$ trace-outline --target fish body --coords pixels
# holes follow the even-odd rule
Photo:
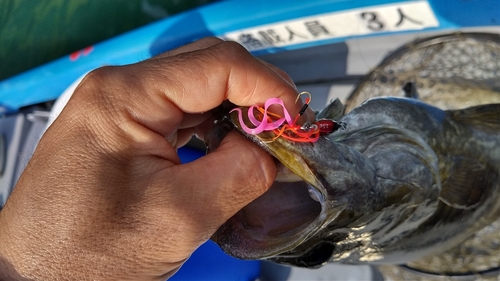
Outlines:
[[[429,89],[420,89],[423,67],[417,68],[419,72],[409,69],[402,71],[407,74],[413,71],[410,81],[401,81],[397,95],[409,93],[411,98],[383,97],[370,98],[360,103],[359,98],[370,92],[374,85],[364,80],[348,101],[346,114],[337,100],[317,114],[317,118],[339,118],[345,127],[312,143],[298,143],[281,138],[271,142],[265,141],[273,138],[272,131],[254,135],[242,133],[266,150],[297,177],[283,180],[279,177],[269,191],[236,214],[217,231],[213,238],[227,254],[246,259],[266,259],[281,263],[305,267],[317,267],[329,261],[350,263],[399,264],[411,262],[429,255],[442,252],[460,243],[479,230],[500,218],[500,103],[491,103],[470,107],[466,104],[455,104],[448,107],[463,109],[445,110],[420,99],[429,95]],[[482,93],[489,96],[486,103],[496,100],[500,95],[493,84],[483,83]],[[237,129],[241,128],[236,113],[226,116]],[[424,40],[416,43],[422,48],[435,46]],[[414,52],[423,50],[417,48],[398,55],[411,57]],[[442,94],[444,104],[448,104],[452,93]],[[471,38],[456,35],[453,42]],[[415,83],[417,89],[404,86],[409,82]],[[371,73],[372,77],[381,71],[378,67]],[[396,56],[396,62],[406,60]],[[459,79],[455,76],[445,82]],[[381,67],[391,67],[383,63]]]

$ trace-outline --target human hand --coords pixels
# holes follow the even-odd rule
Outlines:
[[[176,150],[195,133],[202,138],[212,122],[210,111],[226,99],[242,107],[262,103],[273,96],[283,99],[288,108],[297,112],[302,105],[295,103],[296,91],[289,77],[281,71],[254,58],[239,45],[213,38],[207,38],[154,58],[132,65],[97,69],[86,76],[60,115],[44,135],[12,194],[0,214],[0,262],[7,264],[21,276],[36,280],[163,280],[173,274],[198,246],[210,238],[217,228],[241,208],[266,191],[275,179],[275,167],[271,156],[237,133],[230,132],[216,151],[193,162],[181,165]]]

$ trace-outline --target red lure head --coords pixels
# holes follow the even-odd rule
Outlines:
[[[326,135],[330,134],[334,132],[340,128],[345,128],[345,124],[342,122],[337,122],[333,120],[329,119],[320,119],[315,122],[319,130],[320,135]]]

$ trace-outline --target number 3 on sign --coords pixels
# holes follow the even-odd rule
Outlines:
[[[374,31],[381,31],[385,29],[397,30],[398,29],[404,29],[404,24],[409,25],[415,27],[423,27],[424,23],[423,21],[416,19],[416,15],[411,17],[406,13],[405,13],[401,7],[396,6],[389,10],[384,10],[382,16],[379,12],[371,11],[362,12],[359,14],[361,19],[366,22],[366,26],[369,30]],[[385,18],[388,19],[389,23],[383,21],[381,18]],[[382,12],[380,8],[380,12]]]
[[[377,17],[377,13],[375,12],[364,12],[360,14],[360,15],[362,19],[367,21],[367,28],[373,31],[379,31],[383,30],[384,26],[384,23],[380,21]]]

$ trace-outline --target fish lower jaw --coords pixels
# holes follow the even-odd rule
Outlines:
[[[273,257],[294,249],[309,239],[321,230],[328,218],[328,204],[320,191],[301,180],[288,181],[294,177],[285,177],[285,181],[276,181],[270,189],[262,196],[258,198],[245,207],[219,228],[212,240],[219,244],[224,251],[231,255],[244,259],[265,259]]]

